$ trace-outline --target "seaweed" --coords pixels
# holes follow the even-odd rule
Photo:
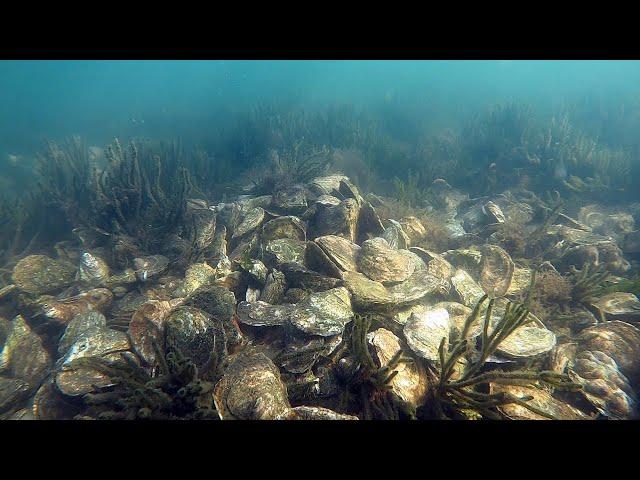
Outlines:
[[[461,372],[459,370],[460,362],[466,358],[471,346],[467,338],[470,327],[476,320],[488,296],[484,295],[478,302],[466,321],[460,336],[449,346],[445,345],[444,337],[439,346],[439,368],[436,385],[433,391],[434,411],[438,418],[464,417],[470,411],[488,419],[500,419],[505,417],[494,407],[514,403],[546,418],[554,418],[551,414],[526,403],[532,398],[526,397],[521,398],[507,392],[502,392],[493,394],[480,391],[479,387],[486,387],[491,382],[516,385],[524,383],[536,384],[541,383],[560,390],[576,391],[580,389],[568,376],[549,371],[529,371],[525,370],[511,371],[498,370],[482,372],[487,360],[496,350],[502,341],[517,329],[528,321],[529,310],[524,305],[508,302],[504,314],[489,334],[489,326],[495,299],[491,299],[487,307],[480,342],[478,358],[467,362]]]
[[[600,266],[596,267],[591,266],[586,262],[581,271],[572,266],[570,279],[572,284],[571,293],[572,300],[576,303],[586,304],[591,302],[606,291],[606,283],[611,274]]]
[[[111,362],[101,357],[83,357],[72,362],[73,367],[82,366],[99,371],[117,385],[84,395],[83,399],[88,408],[79,418],[84,418],[133,420],[138,419],[160,420],[179,419],[219,419],[213,405],[212,393],[214,384],[200,379],[198,369],[192,361],[181,354],[178,349],[168,348],[164,355],[155,344],[158,362],[158,373],[153,376],[127,355],[121,353],[122,360],[118,362]],[[210,364],[216,363],[213,356]]]
[[[385,366],[378,366],[370,353],[366,338],[372,323],[372,318],[368,315],[355,315],[350,340],[350,357],[353,361],[353,368],[346,379],[342,402],[343,407],[349,405],[350,398],[355,398],[357,403],[360,417],[367,420],[376,419],[416,419],[416,411],[393,392],[391,382],[397,374],[397,368],[400,363],[412,363],[413,359],[405,355],[401,349]]]

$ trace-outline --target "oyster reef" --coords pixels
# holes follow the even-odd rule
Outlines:
[[[291,91],[282,91],[269,81],[262,87],[273,106],[244,105],[236,88],[251,93],[248,82],[224,86],[223,77],[258,79],[262,67],[277,84],[276,62],[204,62],[199,67],[229,93],[226,113],[204,114],[221,106],[200,82],[183,99],[194,111],[169,114],[170,106],[137,105],[145,112],[113,117],[99,134],[71,104],[69,116],[87,126],[82,136],[72,136],[60,125],[35,124],[54,139],[29,151],[28,134],[0,137],[0,149],[15,149],[0,166],[4,195],[0,203],[0,419],[415,420],[440,419],[493,420],[616,420],[637,418],[640,386],[640,228],[640,157],[638,96],[595,94],[587,89],[579,99],[568,94],[559,108],[547,92],[521,84],[517,102],[503,103],[497,92],[461,95],[462,109],[430,96],[389,73],[401,69],[437,92],[448,93],[432,76],[443,69],[466,78],[473,93],[475,68],[489,79],[497,70],[517,72],[524,65],[495,62],[415,62],[415,70],[403,62],[291,62]],[[0,62],[0,97],[25,88],[39,89],[35,75],[47,66],[38,62]],[[578,68],[588,89],[590,72],[604,72],[616,62],[585,62],[592,66],[522,62],[539,78]],[[285,103],[283,97],[306,89],[304,68],[321,84],[316,96]],[[166,62],[175,79],[153,76],[151,91],[184,82],[180,63]],[[338,90],[323,85],[318,63],[345,79]],[[358,92],[351,83],[374,72],[382,76]],[[83,62],[60,62],[51,72],[52,78]],[[629,61],[625,78],[640,80],[640,65]],[[376,98],[384,79],[397,86]],[[130,67],[143,79],[146,62]],[[37,107],[23,104],[24,116],[35,115]],[[32,79],[27,86],[10,83],[17,77]]]

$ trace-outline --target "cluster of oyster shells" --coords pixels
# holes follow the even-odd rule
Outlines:
[[[112,379],[84,364],[74,365],[74,360],[92,356],[122,363],[123,355],[152,372],[157,361],[158,345],[169,343],[192,361],[207,379],[216,381],[212,401],[221,419],[358,419],[336,410],[337,380],[346,360],[332,362],[333,356],[349,348],[344,333],[356,315],[371,315],[381,325],[367,334],[369,349],[378,365],[384,368],[399,351],[417,361],[400,364],[389,387],[407,404],[417,408],[425,402],[430,385],[427,368],[439,366],[438,347],[443,339],[449,343],[460,337],[467,318],[483,294],[496,299],[488,329],[490,333],[504,312],[507,301],[528,290],[532,269],[515,263],[507,252],[491,241],[498,227],[510,219],[531,222],[533,209],[526,201],[507,195],[473,200],[439,180],[432,189],[440,196],[453,248],[439,253],[423,247],[431,232],[416,216],[382,220],[377,212],[378,196],[364,196],[344,175],[330,175],[263,196],[242,195],[232,202],[210,205],[205,200],[191,199],[186,210],[196,232],[192,242],[205,257],[184,267],[164,255],[146,255],[129,247],[126,238],[114,242],[114,250],[129,261],[110,261],[104,251],[82,247],[56,259],[43,255],[29,255],[14,267],[13,280],[20,304],[34,314],[28,323],[22,314],[10,321],[0,318],[0,413],[7,418],[64,418],[75,413],[74,399],[112,384]],[[634,325],[640,318],[640,301],[632,294],[613,293],[592,302],[608,321],[591,325],[568,343],[533,315],[501,343],[490,364],[521,366],[551,365],[557,372],[569,372],[584,388],[580,398],[589,408],[579,408],[552,392],[530,386],[489,385],[493,393],[507,390],[520,397],[531,396],[535,405],[563,419],[590,418],[594,411],[609,418],[629,418],[635,415],[637,382],[640,378],[640,332]],[[559,263],[591,255],[618,274],[630,267],[617,243],[633,244],[634,226],[627,217],[612,218],[585,207],[576,221],[566,217],[543,233],[551,244],[563,243],[563,251],[553,259]],[[32,325],[52,325],[60,335],[54,347],[46,346]],[[536,418],[536,414],[517,406],[502,406],[503,413],[509,418]],[[467,332],[470,342],[481,334],[484,311]],[[221,369],[212,373],[209,368],[213,354]],[[184,239],[176,238],[172,249],[184,244]]]

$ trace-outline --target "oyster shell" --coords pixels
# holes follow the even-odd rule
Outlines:
[[[525,402],[530,405],[553,416],[556,420],[587,420],[589,417],[575,408],[553,397],[550,393],[545,390],[531,386],[519,385],[506,385],[490,382],[490,394],[503,393],[508,393],[519,398],[533,397]],[[514,403],[498,406],[498,409],[509,418],[515,420],[548,420],[549,418],[533,412],[525,407]]]
[[[514,271],[514,264],[509,254],[500,247],[495,245],[486,245],[482,247],[482,257],[480,266],[481,270],[480,275],[480,284],[484,291],[493,298],[505,296],[511,284]]]
[[[640,381],[640,330],[632,325],[625,322],[617,321],[610,321],[591,327],[584,329],[577,338],[579,346],[579,351],[600,351],[605,353],[615,361],[621,373],[626,376],[633,385]]]
[[[256,350],[246,350],[240,352],[232,357],[229,365],[220,381],[216,384],[214,392],[214,402],[220,418],[224,420],[236,419],[255,420],[272,420],[288,412],[291,408],[288,398],[286,387],[282,381],[279,370],[265,354]]]
[[[0,374],[23,380],[33,387],[37,388],[47,375],[51,366],[51,358],[43,346],[40,337],[32,331],[22,316],[18,315],[13,320],[4,345],[0,353]]]
[[[298,217],[292,216],[282,216],[269,221],[264,224],[262,230],[262,237],[264,244],[274,240],[283,239],[290,239],[302,241],[306,240],[306,230],[304,225]]]
[[[244,217],[241,223],[237,227],[233,233],[232,239],[238,238],[252,232],[256,229],[261,225],[265,218],[265,212],[263,208],[259,207],[255,207],[247,212]]]
[[[290,311],[287,320],[296,328],[308,334],[317,335],[324,337],[338,335],[342,333],[346,324],[353,320],[353,313],[350,296],[348,290],[342,286],[322,292],[313,293],[305,300]]]
[[[634,294],[623,292],[614,292],[603,296],[591,303],[591,306],[605,315],[607,320],[618,320],[630,323],[636,323],[640,321],[640,302]]]
[[[72,284],[76,273],[76,267],[67,262],[55,260],[45,255],[29,255],[18,262],[13,269],[12,278],[15,285],[21,290],[30,294],[39,295],[58,290]]]
[[[265,261],[269,264],[275,266],[289,262],[304,263],[306,247],[306,242],[287,238],[283,238],[268,242],[265,247]]]
[[[150,278],[158,275],[164,272],[167,268],[169,264],[169,259],[162,255],[153,255],[134,259],[134,264],[136,275],[140,281],[146,281]]]
[[[582,392],[589,402],[601,413],[609,418],[618,419],[634,418],[637,414],[637,398],[626,377],[619,371],[618,366],[612,358],[600,351],[582,351],[576,357],[574,365],[569,374],[571,378],[583,387]]]
[[[426,398],[428,383],[427,375],[422,365],[416,362],[412,363],[401,362],[395,369],[398,372],[390,383],[392,389],[401,399],[414,407],[418,407],[424,403]],[[381,367],[388,365],[390,361],[401,349],[400,341],[391,331],[381,328],[367,334],[367,341],[373,346],[375,355]]]
[[[404,326],[403,331],[408,345],[415,354],[433,362],[439,362],[438,350],[441,342],[445,338],[445,345],[448,345],[451,326],[451,321],[448,312],[443,308],[432,308],[422,312],[414,312],[410,317]]]
[[[382,238],[378,237],[373,239],[368,240],[363,243],[356,259],[356,263],[359,271],[365,274],[369,279],[383,283],[390,283],[401,282],[407,280],[415,270],[415,264],[407,254],[407,251],[401,251],[395,250]]]

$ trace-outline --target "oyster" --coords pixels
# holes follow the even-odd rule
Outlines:
[[[376,237],[382,235],[384,228],[382,222],[375,209],[370,202],[363,202],[359,211],[356,229],[359,242],[366,240],[370,236]]]
[[[284,325],[289,314],[296,305],[290,304],[271,305],[262,301],[253,302],[251,303],[242,301],[237,306],[238,320],[242,323],[253,326],[277,326]]]
[[[77,340],[82,335],[93,330],[107,329],[107,321],[105,317],[102,313],[94,311],[89,311],[75,315],[66,327],[63,335],[60,339],[58,345],[58,355],[63,356]]]
[[[314,241],[339,270],[344,271],[356,271],[356,258],[361,247],[345,238],[333,235],[317,237]]]
[[[168,348],[177,350],[182,357],[191,359],[199,370],[201,376],[206,377],[212,367],[212,357],[218,362],[223,362],[227,353],[225,332],[220,323],[214,320],[205,312],[196,308],[182,305],[171,312],[164,323],[165,331],[165,341]]]
[[[306,240],[306,230],[304,225],[298,217],[292,216],[282,216],[269,221],[264,224],[262,230],[262,238],[264,243],[280,239],[290,239],[302,241]]]
[[[338,287],[322,292],[312,293],[307,299],[295,306],[289,313],[287,320],[296,328],[308,334],[318,335],[324,337],[338,335],[342,333],[346,324],[353,320],[353,314],[350,295],[347,289],[343,287]]]
[[[232,239],[238,238],[252,232],[260,226],[264,220],[265,216],[265,212],[263,208],[259,207],[255,207],[247,212],[244,217],[242,221],[236,228],[233,233]]]
[[[428,384],[427,375],[422,365],[416,362],[408,363],[402,362],[394,369],[398,372],[395,377],[391,380],[390,385],[394,393],[398,395],[401,399],[413,407],[417,407],[423,404],[426,398]],[[399,339],[391,331],[381,328],[367,334],[367,341],[373,346],[375,355],[381,367],[387,366],[394,355],[401,351],[401,347]]]
[[[579,346],[579,351],[600,351],[605,353],[615,361],[621,373],[626,376],[633,385],[640,381],[640,330],[632,325],[625,322],[617,321],[610,321],[591,327],[584,329],[577,338]]]
[[[128,327],[128,334],[131,341],[132,347],[139,357],[149,366],[155,365],[156,359],[156,347],[161,348],[164,342],[164,324],[166,319],[172,310],[182,304],[183,299],[176,299],[171,301],[149,300],[136,310],[132,317]]]
[[[305,264],[310,268],[320,273],[336,278],[340,278],[341,274],[341,270],[316,243],[312,241],[313,242],[307,242],[305,253]]]
[[[311,270],[297,263],[293,262],[280,265],[281,270],[288,281],[288,285],[292,287],[316,292],[323,291],[336,287],[340,284],[340,280],[331,277],[327,277]]]
[[[154,255],[135,259],[134,260],[134,264],[136,275],[140,281],[146,281],[150,278],[158,275],[165,271],[169,264],[169,259],[162,255]]]
[[[507,385],[491,382],[490,385],[490,394],[507,393],[522,399],[527,397],[526,403],[537,409],[550,415],[557,420],[587,420],[589,417],[575,408],[553,397],[549,392],[533,386]],[[515,420],[548,420],[550,417],[543,416],[530,410],[523,406],[515,403],[510,403],[497,407],[501,412],[509,418]]]
[[[80,332],[64,356],[60,358],[56,364],[58,371],[55,377],[55,383],[58,390],[66,396],[80,396],[94,391],[98,388],[110,386],[114,384],[113,380],[99,370],[79,362],[82,359],[90,357],[102,357],[111,361],[123,362],[119,354],[128,351],[131,347],[127,335],[123,332],[113,330],[106,328],[93,328]]]
[[[409,257],[406,251],[398,251],[390,247],[386,240],[378,237],[365,241],[362,245],[357,257],[356,262],[359,271],[363,273],[372,280],[383,283],[390,283],[401,282],[409,278],[415,269],[415,264]]]
[[[640,302],[634,294],[623,292],[614,292],[603,296],[591,303],[591,307],[604,314],[607,320],[618,320],[632,323],[636,323],[640,322]]]
[[[484,245],[482,249],[480,280],[480,284],[484,291],[493,298],[505,296],[511,284],[514,271],[514,264],[509,254],[500,247],[495,245]]]
[[[403,217],[399,222],[403,230],[409,238],[409,245],[416,245],[425,239],[427,232],[424,226],[421,221],[417,218],[413,216]]]
[[[215,386],[214,395],[214,402],[220,418],[224,420],[236,419],[255,420],[272,420],[288,412],[291,408],[288,398],[286,387],[282,381],[279,370],[265,354],[256,350],[244,350],[233,356],[225,373]]]
[[[265,260],[269,265],[277,266],[283,263],[291,262],[304,263],[306,246],[306,242],[287,238],[283,238],[268,242],[265,247]]]
[[[76,273],[76,267],[67,262],[55,260],[45,255],[31,255],[24,258],[17,263],[13,269],[12,278],[15,285],[21,290],[30,294],[39,295],[58,290],[72,284]]]
[[[496,352],[509,358],[517,359],[534,358],[545,354],[551,351],[556,344],[556,335],[548,329],[530,325],[522,325],[503,340],[499,345]]]
[[[403,332],[408,345],[415,354],[433,362],[439,362],[439,357],[438,352],[440,344],[444,338],[445,345],[448,345],[451,326],[451,321],[448,312],[443,308],[432,308],[422,312],[414,312],[404,326]]]
[[[312,224],[312,238],[327,235],[336,235],[341,236],[353,242],[356,240],[356,229],[358,218],[359,206],[356,200],[349,198],[337,205],[325,204],[320,203],[316,204],[316,212]]]
[[[0,413],[15,411],[16,407],[20,406],[22,402],[28,398],[33,388],[26,381],[16,378],[11,378],[0,375]]]
[[[205,262],[190,265],[185,273],[185,279],[181,286],[177,289],[176,294],[178,296],[187,297],[202,287],[212,285],[217,278],[217,274],[216,270]]]
[[[273,194],[271,204],[269,208],[275,212],[295,213],[299,213],[304,211],[308,205],[307,200],[307,193],[305,187],[301,185],[293,185],[295,186],[278,191]]]
[[[637,414],[637,398],[626,377],[620,372],[617,364],[612,358],[600,351],[582,351],[576,356],[575,363],[570,373],[571,378],[583,387],[582,392],[589,402],[595,406],[598,411],[607,417],[615,419],[634,418]]]
[[[401,249],[407,249],[410,245],[410,240],[408,236],[404,231],[400,223],[392,219],[389,219],[390,225],[384,231],[381,236],[381,238],[385,239],[391,248],[398,250]]]
[[[485,293],[484,291],[465,270],[458,268],[451,278],[451,283],[458,297],[463,304],[469,307],[473,308]]]
[[[23,380],[36,389],[49,372],[51,365],[51,358],[43,346],[40,337],[32,331],[22,316],[18,315],[13,320],[4,345],[0,353],[0,374]]]
[[[100,257],[89,252],[84,252],[81,256],[80,264],[78,272],[78,276],[80,280],[94,286],[99,285],[106,281],[110,273],[110,269],[105,260]]]
[[[297,407],[291,408],[276,417],[275,420],[360,420],[357,416],[342,414],[323,407],[309,406],[299,406]]]
[[[267,276],[265,286],[262,291],[259,300],[271,304],[277,304],[281,302],[284,296],[286,289],[286,278],[284,274],[277,269],[273,269]]]
[[[40,297],[37,302],[41,307],[43,316],[49,320],[61,324],[66,324],[70,322],[75,315],[90,311],[101,311],[107,308],[111,303],[113,299],[113,294],[110,290],[103,288],[99,288],[62,300],[57,300],[52,297]]]

